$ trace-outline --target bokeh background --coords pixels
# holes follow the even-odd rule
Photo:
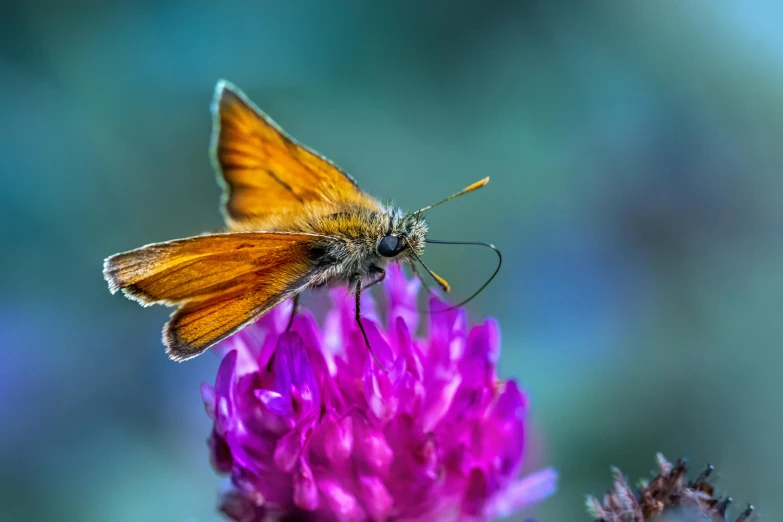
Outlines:
[[[144,309],[108,292],[100,270],[104,256],[144,244],[219,229],[218,192],[207,156],[212,89],[218,77],[232,80],[293,134],[352,172],[366,190],[414,210],[489,174],[489,187],[430,213],[433,238],[491,240],[504,251],[506,263],[497,281],[469,306],[473,319],[498,316],[503,329],[502,375],[516,375],[532,397],[530,468],[554,464],[561,472],[560,492],[527,515],[542,521],[584,521],[584,493],[601,494],[610,484],[609,465],[617,465],[634,478],[649,475],[656,451],[718,466],[721,487],[741,502],[754,501],[765,521],[782,518],[783,420],[783,48],[783,7],[772,2],[337,2],[14,2],[0,4],[0,246],[0,333],[0,519],[10,521],[218,521],[214,507],[221,481],[209,467],[205,443],[209,428],[198,391],[199,382],[213,380],[219,360],[211,354],[181,366],[168,361],[158,340],[167,309]],[[492,271],[493,256],[488,252],[431,247],[425,258],[465,296]]]

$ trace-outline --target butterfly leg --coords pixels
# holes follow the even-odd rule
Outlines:
[[[290,331],[295,317],[297,313],[299,302],[299,293],[292,298],[293,304],[290,317],[286,328],[286,332]],[[276,353],[273,352],[270,358],[266,367],[267,371],[271,372],[273,363]]]
[[[297,313],[299,302],[299,294],[297,294],[292,298],[293,304],[291,314],[287,326],[286,331],[289,331],[291,328],[295,317]]]
[[[374,265],[369,267],[369,272],[375,274],[379,274],[379,276],[369,284],[363,286],[363,292],[375,285],[379,284],[385,280],[386,272],[383,268]]]
[[[371,346],[364,327],[361,320],[361,303],[362,283],[361,276],[357,274],[352,278],[355,285],[355,295],[356,299],[355,306],[355,318],[364,339],[366,345],[373,359],[380,368],[387,372],[389,371],[386,368],[377,358]]]

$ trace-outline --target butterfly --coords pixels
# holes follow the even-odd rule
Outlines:
[[[163,343],[170,358],[179,362],[192,358],[250,324],[281,303],[317,286],[349,284],[355,293],[357,323],[372,354],[360,316],[362,289],[383,280],[387,262],[407,263],[414,267],[417,260],[445,292],[449,284],[420,261],[429,230],[422,213],[436,205],[487,185],[488,177],[439,202],[411,213],[383,204],[360,189],[355,180],[332,162],[290,137],[233,85],[223,79],[217,83],[212,109],[213,119],[211,153],[218,180],[223,189],[222,210],[226,225],[226,232],[156,243],[107,257],[102,271],[112,294],[120,291],[143,306],[158,304],[177,307],[163,328]]]

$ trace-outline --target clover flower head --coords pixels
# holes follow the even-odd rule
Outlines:
[[[354,300],[342,289],[332,289],[333,306],[320,327],[308,311],[300,313],[287,332],[290,305],[282,305],[217,348],[224,356],[214,385],[202,384],[202,396],[214,426],[209,442],[213,466],[231,477],[231,489],[222,498],[221,511],[237,522],[276,520],[352,521],[379,520],[418,521],[480,521],[510,514],[553,493],[556,475],[550,468],[519,479],[523,454],[528,400],[514,380],[500,381],[495,374],[500,342],[498,327],[494,320],[468,329],[464,310],[449,310],[439,299],[431,298],[427,337],[417,336],[416,299],[420,281],[407,279],[400,269],[390,266],[382,294],[386,305],[385,324],[369,299],[364,299],[363,322],[375,354],[387,370],[373,362],[354,317]]]

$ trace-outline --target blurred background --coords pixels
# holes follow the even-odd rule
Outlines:
[[[415,210],[490,174],[489,187],[429,213],[432,238],[494,241],[507,261],[498,279],[469,306],[472,318],[499,317],[504,338],[500,372],[517,377],[531,396],[533,431],[527,469],[554,464],[562,474],[559,494],[524,515],[543,521],[584,521],[584,494],[601,494],[611,484],[609,465],[617,465],[634,479],[649,476],[656,452],[718,467],[720,490],[757,505],[764,521],[782,517],[783,422],[783,174],[783,6],[760,3],[671,1],[625,3],[481,2],[134,2],[3,2],[0,8],[0,245],[0,332],[0,519],[11,521],[218,521],[214,508],[221,481],[209,467],[205,442],[210,428],[197,385],[214,379],[218,358],[209,354],[182,366],[166,360],[159,332],[170,310],[142,307],[108,292],[100,273],[103,257],[144,244],[220,229],[219,193],[207,155],[212,90],[218,78],[230,79],[295,136],[341,165],[369,192]],[[452,282],[456,295],[468,295],[493,269],[492,253],[431,246],[425,259]]]

